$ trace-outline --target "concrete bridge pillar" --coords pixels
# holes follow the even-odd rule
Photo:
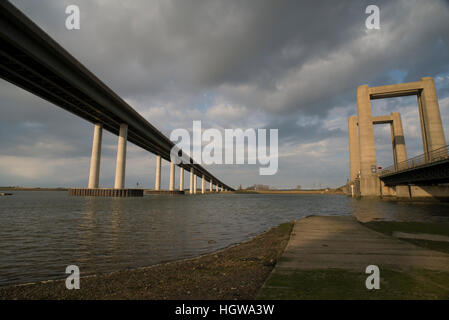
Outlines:
[[[157,155],[156,160],[156,166],[155,183],[155,189],[156,191],[160,191],[161,175],[161,156],[159,155]]]
[[[352,115],[348,120],[349,155],[350,165],[350,181],[353,182],[357,177],[360,170],[360,164],[359,141],[358,136],[357,117]]]
[[[194,171],[193,167],[191,167],[190,172],[190,186],[189,193],[192,194],[193,194],[193,185],[194,175]]]
[[[195,173],[193,179],[194,179],[193,186],[193,193],[196,194],[197,192],[197,177]]]
[[[174,162],[170,162],[170,168],[169,185],[169,191],[174,191],[175,177],[175,164]]]
[[[99,182],[100,164],[101,156],[102,134],[102,125],[97,122],[94,126],[94,134],[93,138],[92,151],[90,165],[90,169],[88,187],[90,189],[99,188]]]
[[[180,191],[184,191],[184,171],[183,167],[180,167],[180,184],[179,189]]]
[[[213,192],[213,181],[211,178],[209,188],[210,188],[210,192]]]
[[[400,170],[405,169],[408,167],[405,141],[402,124],[401,117],[399,112],[391,112],[392,121],[390,125],[391,129],[393,152],[394,162],[394,166],[395,170]],[[381,186],[382,196],[393,196],[402,197],[410,192],[408,186],[398,185],[394,188],[388,187],[384,185],[383,181],[381,181]]]
[[[377,174],[377,167],[375,145],[373,125],[373,121],[371,111],[370,97],[368,84],[357,87],[357,106],[358,112],[359,134],[360,169],[360,187],[362,196],[380,196],[379,181]]]
[[[206,176],[202,175],[202,194],[205,194],[205,184],[206,182],[205,177]]]
[[[424,150],[425,153],[429,153],[433,150],[446,146],[443,128],[434,81],[432,77],[424,77],[420,79],[423,89],[418,97],[418,103],[420,110],[423,140]]]
[[[402,168],[398,168],[398,164],[404,165],[403,162],[407,160],[407,157],[405,141],[402,124],[401,117],[399,112],[393,112],[391,115],[393,119],[391,124],[392,142],[393,147],[394,165],[396,170]]]
[[[115,178],[114,189],[124,189],[125,183],[126,156],[127,133],[128,125],[123,122],[120,126],[118,141],[117,156],[116,165],[116,171]]]

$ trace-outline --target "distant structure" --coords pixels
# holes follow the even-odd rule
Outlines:
[[[255,184],[255,185],[250,186],[245,189],[248,190],[252,190],[257,191],[270,190],[270,189],[268,185],[259,184]]]
[[[429,77],[423,77],[421,81],[375,87],[359,86],[357,90],[357,104],[358,116],[351,116],[348,120],[348,130],[350,170],[349,192],[356,197],[384,197],[393,196],[403,198],[438,197],[449,197],[449,188],[438,184],[449,182],[449,160],[438,103],[434,81]],[[400,115],[397,111],[385,116],[372,117],[370,100],[404,96],[417,95],[423,143],[424,154],[408,160]],[[389,123],[391,128],[394,165],[379,171],[376,161],[376,155],[373,125]]]

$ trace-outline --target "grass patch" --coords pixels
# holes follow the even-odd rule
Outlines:
[[[381,281],[379,290],[368,290],[365,286],[365,282],[368,275],[362,272],[356,272],[337,269],[327,269],[325,270],[316,270],[298,271],[286,274],[272,274],[267,281],[266,286],[258,293],[258,299],[273,299],[278,300],[283,299],[297,300],[301,299],[312,300],[318,299],[331,300],[340,300],[373,299],[377,300],[388,299],[449,299],[449,273],[424,270],[415,270],[407,272],[388,270],[390,269],[381,269],[380,273]]]

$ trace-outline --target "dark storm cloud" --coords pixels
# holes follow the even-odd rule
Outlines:
[[[82,29],[78,32],[68,32],[63,26],[65,15],[61,13],[68,2],[46,1],[14,1],[29,15],[36,18],[40,24],[77,57],[123,96],[162,96],[167,99],[174,94],[192,94],[210,89],[216,89],[241,104],[277,113],[299,109],[309,113],[322,114],[331,108],[324,103],[328,99],[353,89],[363,81],[374,81],[388,68],[407,69],[409,78],[420,77],[425,67],[425,74],[435,75],[447,64],[449,34],[441,31],[449,27],[447,5],[439,1],[421,2],[405,1],[377,2],[381,9],[381,30],[383,37],[373,37],[371,41],[379,41],[382,55],[375,49],[371,51],[369,41],[362,41],[366,35],[364,10],[370,1],[237,1],[204,0],[121,2],[73,1],[80,6],[82,14]]]
[[[356,110],[342,109],[336,114],[336,107],[355,106],[355,89],[361,84],[377,85],[394,82],[391,72],[395,70],[403,72],[405,81],[414,81],[423,76],[436,76],[449,71],[449,7],[447,1],[281,1],[264,0],[252,1],[228,0],[131,1],[110,0],[106,1],[75,0],[65,1],[44,0],[40,1],[16,0],[12,2],[122,97],[126,99],[151,122],[166,133],[175,124],[197,120],[218,104],[213,101],[198,108],[200,97],[207,92],[224,105],[239,106],[231,110],[246,110],[246,114],[239,118],[238,124],[259,117],[263,120],[262,127],[279,128],[281,143],[309,143],[336,138],[344,138],[346,134],[345,124],[338,128],[325,126],[329,119],[355,114]],[[90,154],[91,126],[79,119],[7,84],[0,82],[1,133],[13,132],[13,138],[0,141],[1,154],[39,154],[39,148],[31,148],[37,139],[50,147],[59,146],[61,151],[48,155],[62,157],[86,156]],[[65,7],[70,4],[79,5],[81,12],[81,31],[65,30]],[[368,4],[377,4],[381,10],[381,29],[368,31],[365,27],[365,9]],[[440,99],[449,92],[445,84],[439,89]],[[107,137],[105,143],[114,146],[115,137]],[[224,119],[217,119],[218,124],[232,126],[233,122],[218,123]],[[113,156],[113,148],[106,148],[105,153]]]

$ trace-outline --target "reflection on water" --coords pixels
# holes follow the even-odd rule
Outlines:
[[[259,195],[255,194],[241,195],[222,194],[201,196],[148,196],[141,198],[108,198],[70,197],[64,192],[26,191],[19,192],[15,191],[13,196],[0,198],[0,285],[5,285],[65,277],[65,266],[72,264],[79,265],[82,275],[145,266],[171,260],[191,257],[210,252],[247,239],[283,222],[296,220],[309,215],[345,215],[354,214],[363,221],[372,219],[434,221],[449,221],[447,204],[413,204],[368,200],[360,201],[342,196],[316,195]],[[209,240],[216,241],[210,245]]]

